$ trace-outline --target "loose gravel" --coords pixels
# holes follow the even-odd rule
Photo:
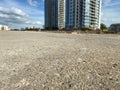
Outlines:
[[[28,32],[0,31],[0,90],[120,90],[120,35],[104,34],[67,34],[57,33],[35,32]]]

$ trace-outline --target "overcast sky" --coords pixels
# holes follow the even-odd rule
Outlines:
[[[44,0],[0,0],[0,24],[8,25],[10,28],[14,28],[31,27],[33,26],[38,27],[42,27],[44,24]],[[120,1],[118,0],[103,0],[102,7],[102,23],[104,23],[108,26],[113,23],[120,23]]]

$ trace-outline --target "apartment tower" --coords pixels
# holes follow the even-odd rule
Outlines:
[[[64,0],[58,0],[58,28],[61,29],[65,28],[65,4]]]
[[[64,0],[45,0],[45,4],[44,2],[45,6],[45,29],[60,29],[64,28],[65,24],[64,26]]]
[[[102,0],[66,0],[66,18],[65,22],[66,20],[65,26],[66,24],[66,28],[73,29],[79,29],[87,27],[90,27],[95,29],[100,28],[101,14],[101,6]]]

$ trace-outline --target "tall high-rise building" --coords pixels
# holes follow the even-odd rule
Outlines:
[[[66,0],[66,18],[65,22],[66,28],[70,28],[79,29],[86,27],[91,27],[95,29],[98,28],[100,28],[101,14],[101,4],[102,0]]]
[[[54,29],[58,28],[58,11],[57,7],[58,9],[58,4],[57,0],[45,0],[45,4],[44,2],[45,6],[45,28],[48,29]]]
[[[64,26],[64,0],[45,0],[45,29],[60,29],[64,28],[65,24]]]
[[[58,28],[61,29],[65,28],[65,1],[63,0],[58,0]]]

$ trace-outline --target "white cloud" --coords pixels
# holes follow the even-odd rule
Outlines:
[[[17,8],[13,7],[12,8],[8,8],[0,7],[0,13],[6,14],[9,15],[13,15],[26,16],[27,14],[21,10]]]
[[[18,26],[16,25],[21,26],[21,25],[25,26],[24,25],[28,26],[32,25],[31,26],[35,25],[36,26],[42,26],[42,22],[39,22],[41,21],[31,19],[25,12],[20,9],[14,7],[10,8],[8,8],[0,7],[0,24],[2,24],[7,25],[11,27],[11,25],[12,25],[16,26],[14,25]]]
[[[5,14],[0,13],[0,17],[5,18],[9,18],[9,16]]]
[[[32,6],[37,6],[38,5],[37,1],[33,0],[27,0],[28,3]]]
[[[15,14],[23,16],[27,16],[27,14],[21,10],[17,8],[13,8],[15,7],[11,8],[11,12],[12,10]]]
[[[43,24],[39,21],[32,21],[28,20],[24,23],[29,24],[34,24],[41,25]]]

